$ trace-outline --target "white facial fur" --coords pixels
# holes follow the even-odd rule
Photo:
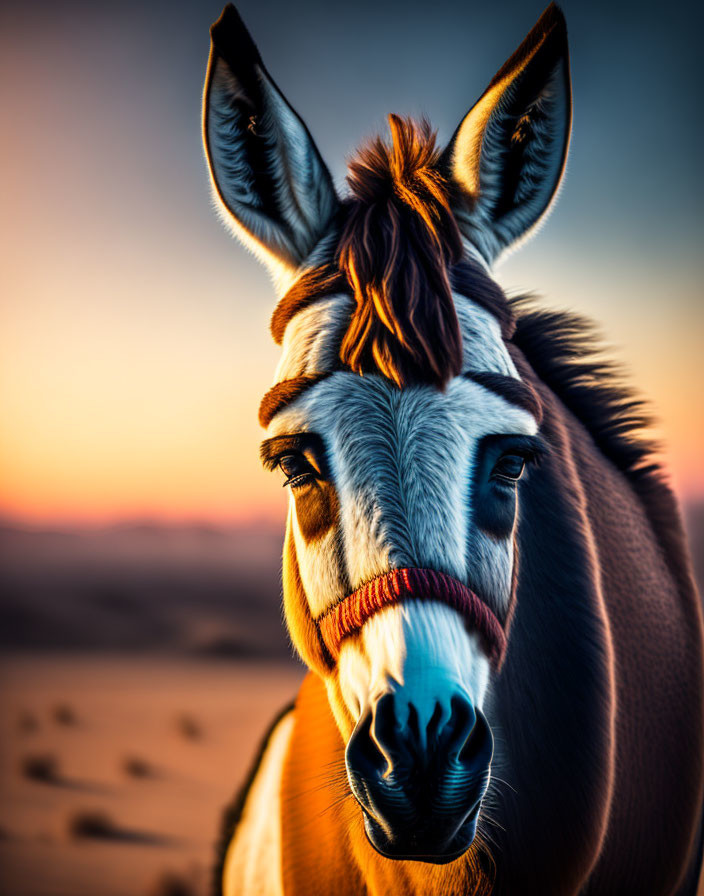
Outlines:
[[[510,598],[513,567],[513,541],[490,537],[473,522],[473,477],[478,447],[484,436],[502,434],[535,435],[538,426],[532,415],[461,375],[450,382],[444,392],[426,385],[399,389],[381,376],[337,371],[311,388],[274,418],[266,435],[270,436],[310,431],[323,438],[340,509],[337,529],[308,545],[297,524],[295,498],[292,493],[290,518],[301,579],[313,616],[318,616],[365,582],[393,568],[418,567],[441,570],[467,584],[499,612]],[[412,601],[383,610],[365,623],[360,637],[343,642],[338,667],[341,692],[353,720],[382,694],[393,690],[402,703],[414,702],[423,731],[438,702],[444,715],[448,715],[452,693],[463,692],[477,708],[482,705],[489,678],[489,665],[477,638],[467,633],[462,617],[446,605]],[[464,337],[465,366],[517,377],[493,316],[462,298],[457,304]],[[323,341],[301,338],[304,325],[314,332],[339,325],[333,299],[317,303],[290,323],[289,332],[298,324],[296,338],[286,339],[277,377],[313,372],[308,360],[321,361]],[[299,351],[302,341],[310,348],[306,357]]]
[[[532,416],[471,381],[457,377],[443,393],[426,386],[399,390],[381,377],[338,372],[317,385],[277,417],[271,432],[314,431],[326,444],[340,507],[339,527],[345,556],[340,557],[340,539],[334,531],[312,545],[306,544],[296,524],[294,498],[291,520],[302,582],[314,617],[345,597],[348,586],[353,589],[391,568],[420,567],[442,570],[468,584],[497,609],[504,607],[510,595],[513,564],[513,540],[496,541],[472,523],[472,476],[477,445],[484,436],[497,433],[534,434],[537,428]],[[488,664],[476,640],[468,636],[460,616],[444,605],[411,603],[380,612],[365,624],[362,639],[344,641],[338,667],[342,691],[353,718],[384,690],[400,690],[421,702],[428,721],[438,699],[445,710],[449,707],[450,683],[466,693],[474,705],[481,706],[488,678]]]

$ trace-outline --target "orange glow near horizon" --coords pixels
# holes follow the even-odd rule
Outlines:
[[[263,434],[256,421],[257,406],[276,355],[263,325],[253,343],[259,343],[259,360],[249,378],[236,359],[222,367],[208,352],[190,359],[160,357],[149,346],[131,347],[129,366],[121,364],[122,340],[116,353],[89,335],[73,344],[52,338],[28,351],[28,342],[18,339],[4,355],[2,405],[11,425],[0,432],[0,515],[32,524],[103,523],[140,519],[169,522],[207,521],[219,524],[284,520],[286,498],[277,477],[260,470],[257,447]],[[665,354],[657,370],[636,355],[631,361],[641,385],[650,386],[650,395],[664,413],[663,433],[669,448],[665,455],[677,492],[683,501],[704,500],[704,466],[700,455],[704,437],[701,414],[693,411],[692,398],[678,376],[677,357],[688,348],[681,344]]]
[[[188,312],[173,292],[170,320],[161,324],[153,316],[120,307],[122,296],[93,310],[69,311],[67,323],[51,318],[52,304],[43,302],[42,288],[27,301],[39,305],[27,321],[18,314],[5,330],[0,396],[7,425],[0,433],[0,515],[30,522],[103,522],[126,519],[241,521],[262,518],[281,518],[285,504],[280,487],[259,468],[258,449],[261,433],[256,416],[259,394],[267,389],[276,354],[269,350],[265,307],[256,317],[260,351],[244,356],[235,325],[230,329],[214,323],[210,308],[199,322],[197,313]],[[93,289],[90,276],[83,288]],[[56,291],[51,291],[51,303],[57,301]],[[54,307],[66,311],[66,301]]]
[[[223,229],[210,206],[198,124],[200,95],[207,48],[207,11],[197,35],[186,22],[176,34],[192,55],[175,56],[171,44],[145,34],[141,45],[127,11],[58,9],[42,17],[20,10],[0,39],[0,97],[9,126],[0,147],[4,215],[0,227],[4,256],[0,272],[0,517],[30,524],[101,523],[139,519],[212,523],[283,521],[287,499],[278,479],[260,468],[257,405],[270,384],[279,353],[267,332],[274,296],[264,271]],[[643,394],[652,399],[662,421],[668,468],[681,501],[704,501],[704,406],[701,395],[703,321],[700,249],[685,217],[672,224],[672,241],[666,245],[635,207],[633,186],[604,212],[600,205],[612,198],[588,165],[601,145],[583,125],[573,142],[573,169],[557,208],[541,233],[497,271],[507,289],[537,289],[553,304],[581,311],[599,321]],[[376,115],[349,105],[350,119],[336,126],[328,110],[340,107],[336,90],[359,90],[343,71],[324,103],[301,97],[301,112],[322,116],[313,129],[332,136],[325,150],[341,183],[344,148],[358,143],[357,120],[374,129]],[[594,95],[581,106],[599,121],[605,97]],[[446,107],[433,114],[447,130],[456,113]],[[631,216],[629,227],[612,217],[622,205]],[[624,124],[614,135],[625,140],[630,132]],[[376,100],[366,88],[358,103]],[[581,75],[580,90],[589,88],[589,79]],[[162,35],[161,11],[153,23]],[[592,186],[599,201],[587,203]]]
[[[143,256],[139,270],[117,271],[107,280],[99,262],[84,263],[74,283],[62,270],[76,249],[63,243],[44,269],[32,269],[31,254],[15,255],[9,270],[15,295],[23,299],[5,311],[0,399],[7,424],[0,432],[0,516],[30,524],[88,524],[145,519],[168,522],[204,521],[220,524],[284,520],[286,497],[276,477],[261,470],[257,449],[263,433],[256,420],[259,400],[268,387],[278,354],[266,329],[274,295],[265,277],[235,243],[227,241],[226,249],[245,276],[223,267],[209,271],[169,273],[168,258]],[[681,501],[704,500],[704,416],[692,367],[699,356],[699,333],[671,315],[641,315],[633,320],[626,303],[619,314],[599,306],[593,313],[606,319],[608,336],[631,349],[620,353],[631,369],[633,380],[659,411],[667,466]],[[516,279],[539,281],[550,271],[549,294],[570,294],[571,266],[542,268],[538,242],[524,250],[535,270],[512,259],[498,278],[510,288]],[[99,240],[80,246],[90,260],[99,258],[104,248]],[[655,354],[652,348],[659,328],[670,335]],[[572,286],[573,308],[589,299]]]

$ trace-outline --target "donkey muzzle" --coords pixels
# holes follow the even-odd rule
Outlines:
[[[387,693],[361,717],[347,745],[346,764],[350,786],[363,811],[367,836],[373,847],[385,857],[445,864],[464,854],[474,840],[481,801],[488,786],[494,741],[487,720],[460,692],[451,697],[451,716],[443,722],[439,705],[422,732],[419,727],[418,716],[411,704],[408,719],[399,718],[394,693]]]

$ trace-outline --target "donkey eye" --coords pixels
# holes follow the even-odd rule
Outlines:
[[[524,457],[516,454],[506,454],[501,456],[495,465],[490,478],[504,481],[515,482],[519,480],[524,472],[526,461]]]
[[[290,486],[294,488],[304,484],[312,479],[315,475],[315,471],[311,465],[302,454],[294,453],[284,455],[278,459],[278,466],[286,477],[283,486]]]

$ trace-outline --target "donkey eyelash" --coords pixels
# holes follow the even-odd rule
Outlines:
[[[278,458],[277,465],[286,477],[282,487],[290,486],[293,490],[310,482],[316,478],[317,472],[308,459],[300,452],[293,452],[289,450]]]
[[[312,481],[314,477],[313,473],[305,473],[297,476],[288,478],[282,483],[282,487],[289,487],[293,489],[300,487]]]
[[[282,456],[264,457],[261,458],[263,465],[266,471],[272,472],[276,470],[278,466],[281,457]]]
[[[295,489],[313,480],[329,478],[329,470],[326,460],[326,449],[323,440],[316,432],[304,431],[304,432],[280,435],[264,440],[260,448],[260,455],[264,468],[272,472],[280,468],[286,477],[283,485]],[[295,471],[283,469],[282,463],[287,457],[291,458],[291,464],[299,463],[300,469]]]
[[[293,454],[302,454],[307,441],[305,433],[279,436],[264,440],[260,447],[260,458],[265,470],[272,471],[276,470],[280,462],[285,456]]]
[[[499,436],[495,439],[501,444],[502,450],[499,457],[513,454],[522,457],[527,465],[536,466],[550,453],[550,445],[542,435],[531,436],[523,435],[509,436]]]
[[[524,481],[533,468],[537,466],[549,450],[548,443],[540,435],[532,436],[521,434],[498,434],[484,437],[484,450],[489,450],[493,459],[487,472],[488,480],[499,485],[508,486],[514,489],[518,487],[519,482]],[[510,462],[510,458],[519,458],[522,462],[520,470],[512,468]]]
[[[508,449],[506,453],[515,454],[523,458],[527,465],[532,466],[538,466],[544,458],[549,450],[546,445],[534,445],[518,446]]]

